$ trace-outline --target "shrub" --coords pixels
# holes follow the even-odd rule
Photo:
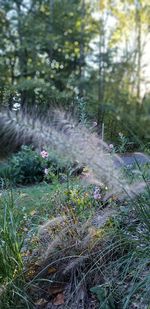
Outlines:
[[[0,187],[4,187],[9,184],[14,185],[25,185],[29,184],[38,183],[42,181],[46,181],[47,183],[51,183],[56,180],[67,180],[67,176],[73,176],[78,174],[82,172],[82,168],[78,167],[78,163],[71,164],[71,162],[65,161],[60,160],[56,155],[52,153],[48,153],[47,151],[43,150],[39,153],[28,146],[22,146],[21,150],[17,153],[10,157],[8,161],[0,164]]]
[[[43,164],[39,154],[38,154],[33,150],[29,147],[25,146],[23,146],[21,150],[16,154],[11,157],[8,161],[8,162],[1,166],[0,171],[1,179],[6,183],[8,180],[12,185],[25,184],[29,184],[42,181],[44,176]]]

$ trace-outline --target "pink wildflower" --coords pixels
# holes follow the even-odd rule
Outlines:
[[[48,151],[47,153],[44,149],[42,152],[41,150],[41,154],[42,158],[47,158],[48,156]]]

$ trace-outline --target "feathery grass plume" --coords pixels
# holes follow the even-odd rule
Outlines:
[[[41,226],[40,225],[39,231],[40,235],[41,235],[48,231],[49,230],[54,229],[54,230],[58,228],[59,227],[64,225],[66,219],[65,216],[57,216],[59,217],[55,217],[50,220],[46,221],[46,223]]]
[[[47,113],[47,117],[43,118],[42,116],[38,118],[32,117],[33,111],[31,115],[27,114],[23,114],[22,112],[14,113],[16,112],[1,112],[0,115],[0,158],[4,158],[12,153],[16,151],[23,145],[32,145],[36,148],[40,148],[49,147],[57,150],[65,148],[61,146],[61,133],[65,134],[67,130],[71,128],[71,123],[68,123],[68,119],[65,119],[65,115],[60,118],[58,112]]]
[[[5,113],[0,113],[0,159],[6,158],[8,156],[12,153],[15,152],[20,149],[21,146],[25,144],[27,145],[31,145],[38,146],[36,142],[36,138],[35,134],[33,134],[32,130],[28,127],[25,121],[26,120],[19,116],[18,118],[16,113],[10,113],[9,114]]]
[[[110,154],[110,150],[107,144],[102,141],[95,133],[91,133],[89,129],[78,123],[76,123],[71,119],[70,115],[66,115],[66,113],[59,110],[56,110],[51,112],[47,112],[47,115],[44,119],[44,116],[35,119],[35,112],[33,118],[27,114],[25,115],[21,114],[21,112],[16,113],[12,112],[8,113],[0,113],[0,158],[3,158],[19,149],[24,144],[33,146],[38,149],[48,149],[61,158],[65,158],[72,161],[78,160],[81,164],[89,166],[96,179],[100,185],[103,184],[107,185],[109,190],[110,190],[114,193],[118,193],[124,191],[124,187],[127,194],[130,189],[128,188],[126,180],[122,177],[121,172],[115,167],[113,159],[121,161],[120,157],[115,154]]]

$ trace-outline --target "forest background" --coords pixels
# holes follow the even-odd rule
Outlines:
[[[44,113],[49,107],[60,107],[74,111],[81,122],[96,122],[100,132],[104,123],[104,139],[110,142],[117,143],[119,137],[118,132],[124,133],[128,141],[127,150],[139,149],[145,150],[148,146],[150,138],[149,118],[150,114],[150,69],[148,52],[150,43],[148,43],[149,35],[150,5],[148,0],[75,0],[0,0],[0,108],[19,109],[36,108]]]

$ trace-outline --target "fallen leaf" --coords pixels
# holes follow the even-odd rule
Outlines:
[[[53,303],[55,305],[60,305],[64,304],[64,294],[62,293],[58,293],[60,294],[56,294],[58,295],[54,298]]]
[[[20,197],[28,197],[29,195],[25,193],[20,193]]]
[[[56,268],[52,267],[49,267],[47,271],[49,273],[47,274],[55,273],[57,271]]]
[[[61,287],[57,286],[53,287],[55,286],[51,287],[48,288],[48,293],[52,295],[54,295],[59,294],[63,292],[64,288],[60,286]]]
[[[27,272],[26,275],[28,279],[32,279],[39,271],[40,266],[37,264],[31,264],[29,267]]]
[[[36,214],[36,210],[32,210],[30,213],[31,217],[32,216]]]

